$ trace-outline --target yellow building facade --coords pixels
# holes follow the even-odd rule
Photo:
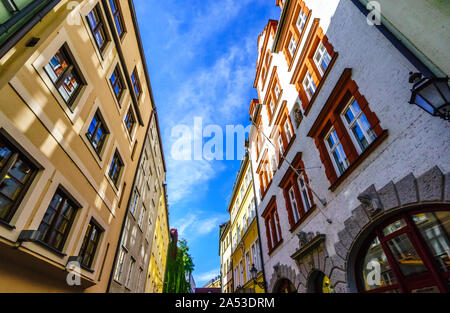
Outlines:
[[[255,198],[252,175],[247,154],[241,164],[241,167],[236,180],[228,210],[230,214],[231,249],[234,292],[257,293],[265,293],[264,278],[257,221],[256,217]],[[252,274],[252,268],[256,275],[256,284]]]
[[[146,292],[151,293],[163,293],[165,274],[166,270],[168,249],[170,239],[169,218],[167,198],[167,187],[165,186],[161,196],[155,228],[155,234],[153,240],[152,252],[150,256],[150,260],[147,279]]]
[[[17,23],[0,37],[0,148],[0,292],[105,292],[111,272],[126,207],[148,125],[155,108],[132,1],[87,1],[2,1],[0,7],[0,23]],[[35,8],[27,15],[20,14],[25,4]],[[23,20],[14,20],[22,15]]]

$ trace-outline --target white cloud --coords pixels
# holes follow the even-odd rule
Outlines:
[[[189,212],[183,217],[174,222],[174,226],[178,231],[180,238],[188,238],[190,242],[198,238],[208,235],[212,232],[216,231],[218,234],[219,230],[219,225],[230,217],[226,214],[217,214],[211,215],[211,213],[206,213],[196,209],[195,213]]]
[[[200,286],[204,285],[206,283],[215,278],[220,274],[220,270],[219,269],[215,269],[213,270],[199,274],[200,275],[195,275],[195,280],[198,284]]]

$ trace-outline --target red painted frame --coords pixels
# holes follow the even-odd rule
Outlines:
[[[413,290],[426,287],[437,286],[440,292],[445,293],[450,293],[448,282],[450,279],[450,271],[443,272],[436,263],[429,248],[412,219],[412,215],[416,214],[443,211],[450,211],[449,205],[430,205],[430,207],[423,207],[414,209],[394,216],[385,221],[376,227],[375,235],[368,238],[358,253],[355,271],[358,292],[367,293],[380,293],[398,289],[402,293],[410,292]],[[395,276],[397,283],[392,285],[368,291],[363,287],[363,280],[360,273],[362,272],[362,263],[368,249],[375,237],[378,237],[381,243],[383,251],[387,258],[393,274]],[[406,277],[402,274],[400,268],[387,244],[387,242],[405,233],[429,272],[428,273]],[[406,222],[406,226],[399,230],[386,236],[383,235],[382,229],[401,219]]]

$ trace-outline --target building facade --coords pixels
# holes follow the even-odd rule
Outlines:
[[[160,199],[158,213],[156,221],[152,250],[150,257],[146,291],[150,293],[162,293],[163,291],[165,274],[167,261],[170,232],[169,225],[169,217],[167,193],[167,185],[164,185],[163,192]]]
[[[269,292],[448,292],[450,249],[450,160],[447,155],[450,148],[450,124],[410,103],[411,95],[410,73],[420,72],[429,78],[442,76],[429,63],[448,75],[440,59],[443,53],[438,46],[426,47],[422,54],[409,50],[384,24],[374,25],[369,22],[370,12],[360,5],[366,1],[312,0],[276,0],[282,12],[279,21],[270,20],[258,40],[258,57],[255,84],[260,99],[251,101],[250,112],[253,124],[249,139],[249,148],[257,192],[257,215],[259,220],[263,259]],[[382,9],[386,16],[382,21],[403,24],[406,15],[391,16]],[[404,33],[414,43],[418,34]],[[430,48],[439,51],[439,57],[433,58]],[[424,54],[430,62],[424,62]]]
[[[0,106],[0,250],[0,292],[106,292],[133,182],[150,120],[155,120],[155,108],[132,1],[73,1],[13,1],[0,2],[0,96],[3,100]]]
[[[230,214],[230,220],[229,231],[231,235],[231,263],[233,275],[233,292],[244,292],[265,293],[264,283],[265,283],[263,272],[259,239],[259,232],[256,217],[256,205],[252,174],[248,154],[246,155],[241,163],[242,164],[237,176],[228,210]],[[255,280],[251,273],[254,266],[256,275]]]
[[[165,181],[166,170],[161,142],[160,141],[157,115],[154,114],[149,127],[133,184],[131,188],[132,192],[129,200],[119,246],[117,250],[113,269],[111,273],[110,284],[108,291],[112,293],[125,292],[142,293],[147,290],[154,292],[162,289],[162,281],[161,268],[152,266],[157,261],[160,266],[165,266],[169,234],[167,215]],[[167,242],[164,247],[163,242]]]
[[[219,242],[219,253],[221,265],[221,287],[223,293],[231,293],[234,291],[233,286],[233,268],[231,254],[231,237],[229,229],[230,225],[230,221],[220,225]]]

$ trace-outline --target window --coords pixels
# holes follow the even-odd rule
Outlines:
[[[246,267],[246,281],[248,282],[250,280],[251,276],[251,272],[250,269],[251,271],[250,254],[248,250],[245,255]]]
[[[14,215],[24,196],[36,175],[38,169],[17,149],[4,137],[0,134],[0,221],[9,223]]]
[[[291,36],[291,37],[288,48],[289,52],[292,58],[294,55],[297,47],[297,43],[294,37],[295,36]]]
[[[314,62],[316,65],[321,75],[323,76],[327,69],[331,61],[331,58],[325,47],[321,41],[314,56]]]
[[[125,85],[121,71],[119,65],[117,65],[112,74],[110,78],[110,82],[117,100],[121,100],[120,99],[125,89]]]
[[[243,287],[244,283],[244,268],[242,260],[242,258],[239,263],[240,273],[239,282],[240,280],[240,286]]]
[[[308,133],[308,136],[314,139],[322,161],[325,167],[325,172],[331,184],[330,190],[334,191],[387,137],[389,132],[381,127],[380,121],[375,113],[371,111],[368,101],[359,91],[358,85],[351,78],[352,70],[347,67],[342,74],[330,96],[324,105],[321,111]]]
[[[88,14],[87,18],[91,31],[96,43],[98,49],[103,52],[106,45],[109,41],[104,23],[103,17],[100,8],[100,4],[97,4],[92,11]]]
[[[87,138],[98,155],[100,155],[104,144],[109,133],[109,132],[99,111],[97,111],[93,118],[86,134]]]
[[[292,139],[293,135],[291,128],[290,123],[288,119],[287,118],[284,124],[284,129],[287,141],[288,143]]]
[[[91,221],[86,232],[81,249],[79,255],[82,259],[82,266],[89,269],[92,267],[93,262],[100,240],[101,235],[103,231],[94,221]]]
[[[132,258],[131,259],[130,266],[128,271],[127,278],[126,282],[125,287],[130,290],[132,289],[133,275],[135,265],[136,261]]]
[[[122,247],[119,255],[118,260],[116,267],[114,278],[116,281],[120,283],[121,281],[123,270],[123,268],[126,252],[125,248]]]
[[[304,11],[303,9],[300,9],[299,15],[297,20],[296,25],[299,31],[301,32],[305,26],[306,25],[307,15]]]
[[[136,188],[135,193],[133,200],[133,201],[130,207],[130,211],[133,216],[135,215],[136,210],[139,200],[139,194]]]
[[[449,293],[448,282],[450,278],[450,212],[448,206],[444,207],[425,207],[408,212],[388,220],[383,224],[379,225],[360,252],[358,268],[358,290],[364,292],[429,293],[438,292]],[[381,267],[380,283],[367,280],[370,275],[370,269],[375,264]]]
[[[276,198],[277,197],[273,196],[268,205],[266,209],[262,215],[265,221],[266,232],[269,254],[273,252],[279,245],[282,241],[282,236],[277,209],[276,202]]]
[[[280,89],[278,84],[276,83],[274,88],[275,98],[278,101],[279,98],[281,93]]]
[[[50,204],[38,229],[40,235],[39,240],[49,246],[59,251],[62,251],[75,218],[76,213],[80,206],[74,203],[74,201],[69,198],[67,194],[60,189],[58,189],[50,203]]]
[[[131,105],[130,107],[125,118],[125,124],[128,132],[131,137],[134,127],[136,123],[136,122],[132,109]]]
[[[308,98],[310,101],[315,92],[317,88],[312,77],[312,76],[308,70],[303,81],[303,86]]]
[[[44,68],[47,74],[70,109],[72,107],[74,100],[80,91],[81,87],[86,84],[80,72],[73,59],[73,58],[66,44],[60,48]]]
[[[272,115],[274,112],[275,107],[274,102],[271,98],[270,103],[270,111]]]
[[[143,206],[141,209],[141,210],[138,221],[138,225],[142,230],[142,225],[146,211],[145,207]]]
[[[338,176],[342,175],[349,166],[349,162],[345,153],[342,145],[338,137],[335,129],[333,128],[325,140],[328,150],[334,165],[338,173]]]
[[[134,90],[137,98],[139,99],[142,91],[139,78],[137,71],[137,69],[136,67],[131,75],[131,78]]]
[[[356,146],[360,153],[366,150],[372,142],[376,139],[376,135],[372,130],[368,121],[365,115],[361,110],[358,103],[355,99],[352,99],[348,107],[344,110],[343,115],[343,119],[346,125],[349,132],[353,137],[357,144]]]
[[[141,286],[141,282],[142,284],[141,280],[142,280],[143,269],[141,268],[140,267],[138,277],[138,281],[137,292],[140,292]]]
[[[286,205],[290,227],[291,227],[290,231],[292,232],[301,224],[303,219],[308,215],[306,214],[313,209],[314,205],[312,197],[312,192],[309,187],[309,182],[304,169],[305,165],[301,159],[303,153],[297,153],[292,162],[293,168],[302,169],[299,176],[297,172],[290,168],[280,182],[279,187],[282,188]]]
[[[122,38],[125,32],[125,29],[123,19],[118,1],[116,0],[109,0],[110,5],[113,16],[117,31],[118,35]]]
[[[124,164],[117,150],[116,151],[112,160],[109,172],[109,176],[116,187],[118,186],[119,178],[122,170],[124,166]]]
[[[284,151],[284,147],[283,140],[281,133],[279,133],[278,138],[278,144],[280,151],[281,155]]]
[[[299,222],[300,218],[299,212],[297,204],[297,200],[296,200],[294,188],[292,187],[289,191],[288,193],[291,206],[293,213],[294,219],[294,223],[297,224]]]
[[[310,192],[306,184],[305,179],[303,173],[298,179],[299,188],[303,204],[305,212],[305,213],[309,211],[312,208],[310,196],[309,194]]]

